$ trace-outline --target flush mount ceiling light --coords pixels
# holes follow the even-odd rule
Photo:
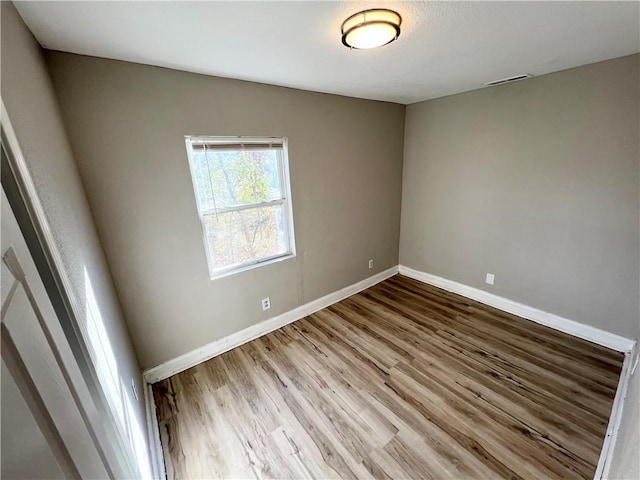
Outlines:
[[[400,34],[401,17],[397,12],[386,9],[370,9],[355,14],[346,19],[342,25],[342,43],[346,46],[353,49],[369,49],[379,47],[390,43],[397,39]]]

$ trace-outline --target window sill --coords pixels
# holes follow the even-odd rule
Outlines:
[[[214,273],[210,275],[210,280],[215,280],[233,275],[247,271],[264,266],[280,262],[286,260],[291,259],[296,257],[296,253],[287,253],[287,254],[266,260],[237,267],[231,268],[230,270],[226,270]]]

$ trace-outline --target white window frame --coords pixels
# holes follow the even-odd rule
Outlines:
[[[295,257],[296,251],[290,179],[288,156],[288,141],[286,137],[254,137],[232,136],[233,137],[186,135],[185,140],[195,202],[201,226],[204,249],[211,280],[213,280],[256,268],[262,266],[271,264]],[[208,209],[202,209],[198,198],[193,156],[194,152],[193,148],[194,144],[236,145],[240,143],[271,145],[275,143],[282,144],[282,155],[279,167],[279,173],[282,198],[269,201],[228,207]],[[288,250],[282,253],[235,264],[216,269],[212,262],[206,235],[205,217],[211,215],[266,207],[274,205],[283,205],[288,238]]]

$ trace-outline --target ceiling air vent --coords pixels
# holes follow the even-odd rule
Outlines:
[[[495,86],[527,79],[533,77],[533,75],[529,74],[519,74],[521,75],[510,76],[512,77],[505,78],[484,83],[483,85],[486,86]]]

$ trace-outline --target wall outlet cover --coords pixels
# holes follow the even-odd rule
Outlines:
[[[267,297],[263,299],[262,298],[261,304],[262,302],[262,307],[263,311],[270,309],[270,299],[271,298]]]
[[[492,285],[494,285],[495,275],[491,273],[487,273],[486,276],[486,283]]]

